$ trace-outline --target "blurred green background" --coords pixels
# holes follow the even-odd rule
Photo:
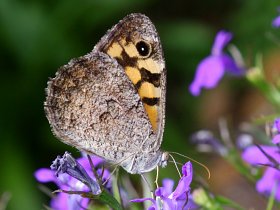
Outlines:
[[[1,156],[0,175],[0,194],[2,198],[0,205],[5,203],[5,196],[11,195],[6,209],[24,209],[33,210],[42,209],[43,204],[48,204],[48,199],[38,188],[38,184],[34,178],[33,172],[40,167],[48,167],[53,159],[67,150],[78,156],[78,152],[65,145],[54,138],[52,134],[44,113],[43,104],[45,97],[44,90],[49,77],[53,77],[57,69],[68,62],[72,58],[89,53],[105,32],[126,15],[133,12],[140,12],[149,16],[154,23],[160,35],[165,55],[168,74],[167,84],[167,116],[163,147],[165,150],[181,152],[201,161],[209,166],[210,170],[214,170],[212,176],[215,182],[215,169],[226,164],[211,156],[204,156],[194,150],[194,146],[189,143],[189,137],[195,131],[202,128],[217,129],[217,123],[219,116],[228,118],[233,127],[244,120],[249,120],[254,115],[271,111],[260,95],[247,86],[246,82],[241,79],[237,80],[223,79],[222,84],[214,90],[204,91],[201,97],[195,98],[188,93],[188,86],[193,78],[196,66],[202,58],[209,54],[213,40],[217,31],[221,29],[226,29],[234,33],[233,43],[240,49],[249,66],[253,64],[255,53],[262,52],[270,65],[277,67],[277,45],[271,41],[272,34],[280,34],[277,30],[271,28],[271,20],[277,16],[278,1],[270,0],[232,0],[192,1],[174,0],[170,1],[150,0],[139,1],[131,0],[51,0],[47,1],[23,0],[0,0],[0,92],[1,96],[0,111]],[[229,166],[225,166],[226,170],[221,170],[216,177],[223,176],[225,183],[230,185],[232,178],[228,171]],[[162,171],[161,177],[169,176],[178,177],[172,165]],[[211,186],[214,192],[228,194],[219,188],[225,188],[221,181]],[[253,203],[247,203],[241,199],[241,204],[258,207]],[[204,177],[205,172],[199,168],[198,173]],[[253,186],[250,192],[254,192]]]

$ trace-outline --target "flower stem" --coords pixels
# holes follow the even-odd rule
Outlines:
[[[266,210],[272,210],[274,203],[275,199],[275,195],[277,188],[278,184],[277,181],[274,185],[273,189],[268,201]]]
[[[262,60],[262,56],[260,54],[256,56],[256,66],[252,68],[248,71],[247,76],[248,81],[261,91],[270,103],[273,104],[278,111],[280,110],[280,92],[277,87],[267,82],[265,77],[264,72]]]

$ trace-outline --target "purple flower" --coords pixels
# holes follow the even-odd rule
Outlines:
[[[189,88],[192,95],[197,96],[200,94],[202,88],[210,89],[215,87],[221,79],[226,71],[227,72],[233,75],[238,76],[243,75],[244,69],[237,65],[235,61],[228,55],[223,52],[224,47],[229,43],[232,38],[232,34],[228,32],[224,31],[219,31],[216,36],[215,41],[212,47],[211,55],[203,59],[197,67],[195,77]]]
[[[269,196],[275,188],[276,187],[275,195],[275,199],[278,201],[280,201],[280,171],[276,169],[272,168],[267,168],[262,177],[257,183],[256,186],[257,191],[265,195]]]
[[[163,186],[156,189],[155,194],[156,199],[150,198],[143,198],[131,200],[131,202],[138,202],[151,201],[152,205],[147,209],[150,210],[158,210],[162,209],[169,210],[181,210],[194,209],[198,207],[193,203],[190,192],[190,185],[192,181],[192,175],[193,175],[191,162],[189,161],[182,167],[182,171],[183,175],[179,181],[179,182],[175,190],[172,192],[174,184],[174,181],[170,179],[164,179],[163,182]]]
[[[91,192],[94,194],[99,194],[101,191],[100,187],[94,175],[89,162],[87,158],[83,157],[76,160],[68,153],[66,153],[62,158],[58,157],[53,163],[52,168],[56,169],[57,171],[52,170],[47,168],[42,168],[37,170],[34,175],[36,179],[40,182],[44,183],[49,182],[53,182],[61,189],[68,191],[72,191]],[[57,196],[52,199],[49,206],[53,209],[63,210],[76,209],[86,209],[89,204],[89,199],[81,196],[78,194],[69,194],[61,192],[57,194]],[[101,158],[93,156],[92,158],[93,164],[96,167],[104,161]],[[107,180],[109,177],[109,171],[104,169],[102,180]],[[107,182],[105,187],[110,190],[111,188],[111,181]],[[97,169],[97,174],[101,177],[101,169]]]
[[[280,201],[280,173],[279,169],[280,159],[280,152],[278,147],[274,146],[265,146],[267,145],[258,146],[254,145],[249,147],[245,149],[242,155],[243,160],[247,162],[252,165],[259,166],[267,166],[267,167],[261,179],[257,181],[256,186],[257,191],[260,193],[269,196],[276,188],[275,199],[279,201]]]
[[[242,152],[242,157],[244,160],[252,165],[256,165],[254,166],[260,165],[264,165],[277,166],[277,165],[280,160],[280,155],[279,148],[274,146],[260,145],[261,146],[254,145],[245,149],[243,153]]]
[[[279,144],[280,142],[280,118],[276,118],[278,119],[275,119],[273,127],[273,131],[275,131],[276,135],[273,137],[272,142],[275,144]]]
[[[278,16],[273,20],[272,25],[273,27],[278,28],[280,27],[280,16]]]

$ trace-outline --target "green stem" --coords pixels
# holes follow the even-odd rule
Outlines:
[[[248,71],[247,76],[248,81],[260,90],[270,103],[274,105],[279,112],[280,110],[280,91],[273,85],[266,81],[263,68],[262,57],[261,55],[257,55],[256,58],[256,67],[253,68]]]
[[[123,206],[121,196],[120,194],[119,183],[120,185],[119,181],[120,183],[119,174],[119,168],[117,168],[115,174],[116,174],[115,178],[112,183],[113,187],[113,194],[118,202]]]
[[[278,182],[275,182],[274,187],[273,185],[273,189],[268,201],[266,210],[272,210],[274,204],[275,198],[275,194],[278,186]]]
[[[270,103],[274,105],[279,112],[280,109],[280,93],[278,89],[274,86],[268,83],[267,81],[263,80],[259,80],[257,83],[253,83],[255,86],[256,87],[260,90]]]
[[[240,154],[238,153],[236,149],[231,149],[230,151],[229,149],[229,153],[226,157],[229,162],[234,166],[237,171],[243,175],[249,180],[253,182],[256,182],[256,178],[253,176],[251,174],[248,167],[244,164],[243,160],[240,158]]]

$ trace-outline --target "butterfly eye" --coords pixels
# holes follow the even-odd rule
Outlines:
[[[151,48],[149,44],[143,41],[140,41],[136,44],[136,48],[139,54],[139,55],[147,57],[151,52]]]

